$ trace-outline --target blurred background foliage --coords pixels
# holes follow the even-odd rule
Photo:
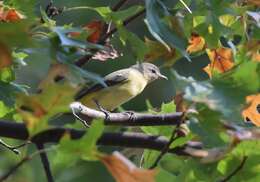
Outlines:
[[[259,177],[259,157],[260,145],[257,137],[247,138],[242,131],[254,131],[256,125],[260,125],[259,98],[260,85],[259,46],[260,35],[259,10],[259,2],[252,0],[218,0],[194,1],[164,0],[128,1],[122,9],[121,14],[114,14],[104,7],[112,7],[119,1],[115,0],[104,1],[85,0],[54,0],[54,6],[64,10],[58,15],[48,19],[44,11],[50,1],[38,0],[6,0],[1,5],[0,18],[0,79],[0,118],[18,121],[24,120],[29,130],[31,135],[50,127],[47,122],[57,114],[66,111],[68,104],[73,101],[73,95],[76,91],[75,85],[90,84],[94,82],[102,82],[101,77],[116,70],[127,67],[143,60],[152,62],[160,67],[161,71],[169,77],[168,81],[163,80],[157,81],[148,86],[140,95],[123,105],[121,109],[148,112],[155,112],[166,113],[175,112],[178,105],[172,102],[174,96],[178,93],[183,92],[186,106],[196,111],[190,115],[186,126],[191,134],[175,141],[171,147],[181,146],[190,140],[202,141],[205,148],[210,150],[209,154],[213,155],[200,159],[167,154],[163,158],[158,167],[160,171],[156,178],[157,181],[217,181],[231,173],[240,163],[244,156],[248,157],[242,172],[233,177],[231,181],[256,181]],[[93,152],[101,151],[107,153],[122,149],[115,147],[102,147],[96,148],[95,143],[103,131],[141,131],[149,135],[153,134],[160,135],[170,138],[174,127],[143,127],[139,128],[113,127],[104,128],[102,124],[91,129],[93,133],[76,142],[72,142],[64,137],[58,148],[48,153],[55,181],[114,181],[111,175],[100,161],[94,156]],[[88,48],[86,52],[81,51],[82,47],[101,49],[107,48],[85,41],[87,32],[83,31],[85,25],[97,20],[111,22],[120,30],[111,37],[110,43],[115,50],[116,58],[103,61],[99,60],[91,60],[81,68],[74,66],[75,61],[86,53],[91,53]],[[46,181],[39,157],[35,157],[20,168],[6,181]],[[1,149],[0,175],[4,174],[9,168],[17,163],[24,156],[35,151],[33,145],[21,149],[22,155],[15,155],[7,150]],[[133,163],[149,169],[160,152],[144,150],[142,162],[139,154],[129,157]],[[51,65],[61,63],[67,67],[57,66],[54,70],[66,78],[71,83],[61,81],[61,85],[52,85],[53,77],[50,73]],[[142,8],[146,8],[146,13],[130,23],[126,28],[122,27],[122,21]],[[59,119],[59,124],[75,128],[82,128],[81,124],[70,117],[63,120]],[[223,121],[236,125],[238,129],[231,135],[223,128]],[[66,36],[68,32],[80,32],[81,36],[76,40]],[[56,98],[58,92],[63,93],[53,110],[50,102]],[[34,115],[19,108],[24,105],[32,109]],[[67,9],[81,6],[89,7],[70,11]],[[15,144],[19,143],[10,139],[5,139],[6,143]],[[46,109],[48,114],[41,111],[39,103]],[[243,110],[252,103],[253,110]],[[12,15],[12,7],[17,11]],[[88,143],[90,146],[81,151]],[[38,115],[44,115],[39,120]],[[92,9],[97,7],[103,7],[99,9]],[[247,120],[250,124],[243,122]]]

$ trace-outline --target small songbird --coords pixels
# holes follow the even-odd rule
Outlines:
[[[98,105],[104,109],[108,111],[112,111],[121,105],[125,103],[139,94],[143,91],[147,84],[148,84],[155,80],[160,78],[167,79],[167,77],[161,74],[159,68],[153,64],[149,63],[139,63],[128,68],[119,70],[111,73],[104,77],[104,81],[108,87],[105,87],[101,84],[97,84],[89,88],[83,88],[76,94],[75,99],[79,101],[86,106],[95,109],[99,109]]]

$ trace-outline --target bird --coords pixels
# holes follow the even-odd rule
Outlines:
[[[162,74],[157,66],[153,64],[149,63],[138,63],[136,64],[124,69],[121,69],[111,73],[104,77],[105,86],[101,84],[96,84],[90,87],[83,87],[75,96],[75,100],[80,102],[84,105],[90,108],[95,109],[100,109],[100,107],[107,111],[112,111],[123,104],[127,102],[142,92],[147,85],[152,82],[160,78],[167,80],[167,77]]]

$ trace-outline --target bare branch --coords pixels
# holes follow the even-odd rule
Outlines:
[[[117,32],[117,28],[114,28],[108,32],[102,37],[101,38],[98,43],[104,45],[106,43],[107,39],[111,37],[113,34]],[[86,63],[92,58],[92,55],[86,55],[78,59],[75,63],[75,65],[81,67]],[[134,15],[126,19],[123,23],[124,26],[128,25],[131,22],[145,13],[145,9],[143,10],[142,10]],[[93,52],[96,52],[96,50],[93,50]]]
[[[50,149],[39,150],[30,155],[25,157],[19,162],[14,166],[7,172],[2,176],[0,178],[0,182],[3,182],[4,181],[10,176],[17,171],[18,168],[20,167],[26,162],[30,160],[32,160],[33,157],[38,155],[42,153],[43,152],[45,152],[50,150],[53,148],[48,148]]]
[[[105,112],[95,110],[87,107],[78,102],[73,102],[70,106],[74,113],[78,115],[82,119],[86,118],[86,120],[90,118],[94,118],[103,119],[106,125],[113,125],[134,126],[143,126],[174,125],[178,125],[182,123],[184,118],[184,114],[183,112],[179,112],[166,114],[155,114],[135,113],[133,112],[129,114],[130,113],[125,112],[121,113],[103,113]]]
[[[126,147],[131,148],[136,148],[149,149],[161,151],[162,148],[168,143],[168,139],[164,137],[160,136],[147,135],[142,133],[137,133],[126,132],[122,133],[103,133],[97,142],[97,145],[112,146]],[[79,130],[67,128],[57,127],[41,132],[34,136],[31,140],[34,143],[58,143],[59,141],[65,133],[70,135],[72,139],[79,139],[85,134],[86,130]],[[0,136],[5,137],[16,139],[25,140],[29,139],[29,134],[27,130],[25,125],[20,123],[15,123],[11,121],[5,122],[0,120]],[[201,157],[199,152],[196,153],[196,150],[201,151],[202,144],[199,142],[188,142],[187,144],[181,147],[177,147],[168,151],[169,153],[173,153],[177,155],[192,156],[195,152],[197,158]]]
[[[113,10],[111,11],[116,11],[120,9],[128,0],[118,0],[120,1],[111,8]]]
[[[246,156],[244,156],[241,162],[237,168],[235,168],[233,172],[230,173],[232,174],[230,174],[219,182],[227,182],[229,180],[240,171],[243,167],[248,157]]]
[[[171,137],[168,142],[164,147],[165,148],[162,148],[161,152],[158,157],[157,157],[155,161],[151,167],[148,169],[154,169],[158,164],[162,158],[169,150],[169,148],[173,141],[174,142],[179,136],[177,135],[178,125],[173,131]]]
[[[51,172],[50,165],[46,152],[44,152],[44,148],[44,144],[40,143],[36,143],[36,145],[39,151],[43,151],[43,152],[40,153],[41,160],[45,171],[48,182],[54,182],[54,180]]]
[[[3,140],[0,139],[0,145],[4,146],[4,147],[18,155],[19,153],[20,155],[20,151],[18,149],[25,146],[31,142],[26,142],[21,144],[17,146],[11,146],[3,141]]]

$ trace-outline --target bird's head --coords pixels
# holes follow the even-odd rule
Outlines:
[[[132,68],[136,69],[141,72],[144,76],[145,78],[149,83],[157,79],[161,78],[165,79],[169,79],[167,77],[161,74],[159,69],[156,65],[149,63],[139,63],[137,64],[132,66]]]

